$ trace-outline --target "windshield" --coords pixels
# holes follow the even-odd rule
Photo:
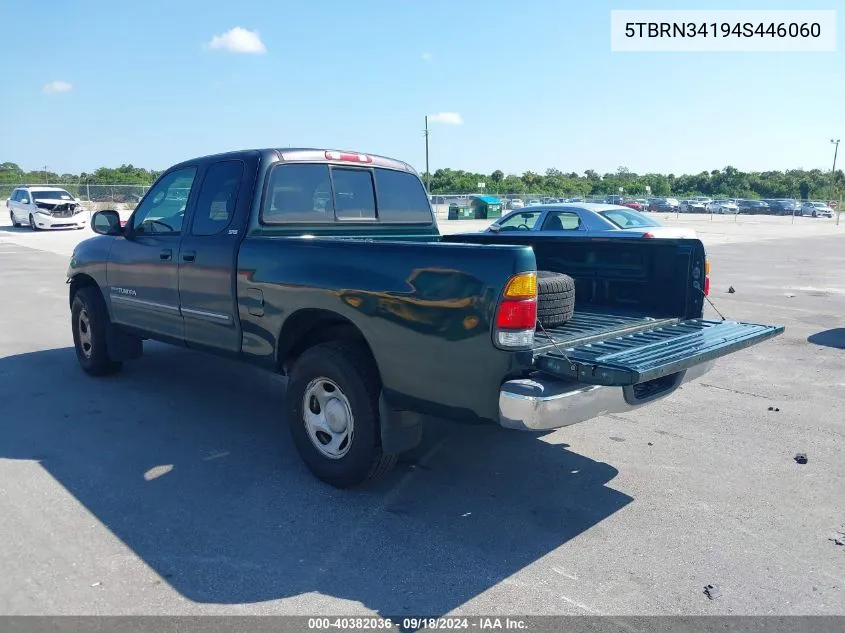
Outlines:
[[[35,200],[72,200],[73,198],[67,191],[61,190],[39,191],[32,191],[32,195]]]
[[[634,211],[626,211],[613,209],[599,212],[601,216],[621,229],[645,227],[652,227],[661,226],[660,224],[644,215]]]
[[[494,224],[502,231],[529,230],[533,228],[543,211],[538,210],[530,212],[526,211],[514,213],[506,216]]]

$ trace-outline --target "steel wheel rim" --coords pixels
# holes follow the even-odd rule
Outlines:
[[[349,401],[336,382],[324,377],[319,377],[308,383],[302,401],[303,419],[307,434],[314,447],[325,457],[336,460],[344,457],[351,448],[354,431],[354,419]]]
[[[86,358],[90,358],[92,354],[92,338],[90,320],[86,310],[82,309],[78,316],[77,329],[79,341],[79,349]]]

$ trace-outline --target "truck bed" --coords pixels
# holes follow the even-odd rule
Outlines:
[[[570,321],[558,327],[536,330],[534,352],[539,353],[552,348],[557,344],[573,347],[613,337],[626,335],[657,327],[679,323],[681,319],[674,317],[657,317],[635,312],[629,312],[604,308],[577,309]]]

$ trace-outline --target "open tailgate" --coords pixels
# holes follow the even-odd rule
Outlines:
[[[756,344],[784,333],[784,327],[729,321],[716,321],[693,319],[573,347],[547,349],[534,358],[534,367],[550,374],[588,384],[611,386],[629,386],[664,377]]]

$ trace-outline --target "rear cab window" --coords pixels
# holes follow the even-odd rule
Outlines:
[[[261,209],[260,222],[266,225],[294,223],[343,223],[347,222],[384,223],[421,223],[430,224],[434,222],[429,199],[419,178],[413,173],[380,167],[358,167],[321,163],[278,163],[271,168]]]

